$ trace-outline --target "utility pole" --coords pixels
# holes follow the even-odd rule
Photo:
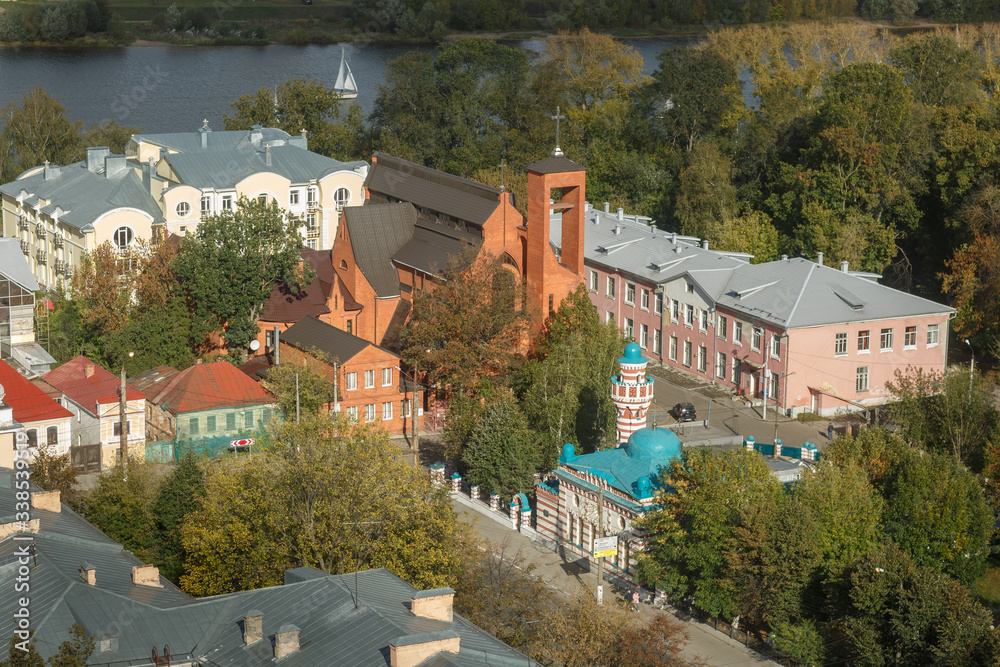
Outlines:
[[[412,375],[411,410],[411,445],[413,450],[414,468],[419,470],[419,442],[417,432],[417,418],[418,413],[417,404],[417,398],[418,390],[417,386],[418,372],[418,360],[415,356],[414,361],[414,366]]]
[[[296,423],[300,423],[300,415],[299,392],[299,375],[297,371],[295,375],[296,385]]]
[[[120,429],[120,449],[119,453],[125,476],[127,474],[127,461],[128,457],[127,442],[127,433],[128,429],[127,412],[126,375],[125,361],[123,360],[120,376],[120,394],[119,415],[120,419],[119,423]],[[129,352],[128,357],[130,358],[134,356],[134,352]]]
[[[603,486],[599,489],[598,502],[598,524],[595,528],[595,537],[599,536],[603,538],[604,514],[603,506],[604,492]],[[603,605],[603,570],[604,558],[602,555],[598,560],[597,605]]]

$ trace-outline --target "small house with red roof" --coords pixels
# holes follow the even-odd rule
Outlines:
[[[150,439],[196,440],[246,433],[262,427],[281,415],[275,397],[259,384],[228,362],[203,363],[199,360],[196,364],[179,372],[169,367],[159,367],[137,376],[133,381],[147,393],[147,423],[151,423]]]
[[[100,445],[100,465],[102,469],[117,462],[120,454],[122,420],[120,414],[121,379],[84,356],[81,355],[43,375],[42,380],[61,393],[64,406],[73,414],[71,448]],[[139,460],[145,460],[145,395],[131,384],[126,384],[126,423],[127,445],[129,456]]]
[[[29,453],[33,456],[39,447],[44,447],[48,453],[59,456],[69,452],[73,414],[25,378],[6,362],[0,360],[0,388],[4,396],[3,400],[12,410],[12,419],[21,425],[27,438]],[[12,461],[13,451],[2,451],[0,455],[0,466],[11,467],[6,461]]]

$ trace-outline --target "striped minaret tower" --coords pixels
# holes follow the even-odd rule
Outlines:
[[[632,433],[646,427],[647,414],[653,399],[653,379],[647,376],[645,371],[649,360],[643,357],[639,345],[631,341],[625,348],[624,356],[618,359],[620,374],[612,378],[612,398],[617,410],[617,420],[616,425],[618,445],[626,443]]]

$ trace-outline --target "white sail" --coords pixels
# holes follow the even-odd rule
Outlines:
[[[333,89],[344,99],[355,99],[357,96],[357,86],[352,71],[347,63],[343,47],[342,49],[341,60],[336,81]]]
[[[338,73],[334,88],[338,90],[343,90],[345,85],[345,73],[350,73],[346,63],[344,52],[342,48],[342,56]],[[353,84],[353,76],[351,80]]]
[[[357,86],[352,72],[349,66],[345,61],[346,72],[347,76],[342,89],[346,92],[357,92]]]

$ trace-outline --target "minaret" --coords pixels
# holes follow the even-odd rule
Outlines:
[[[646,367],[649,360],[643,357],[639,345],[631,341],[625,348],[624,356],[618,359],[620,374],[612,378],[612,398],[617,411],[616,431],[618,445],[624,444],[634,432],[645,428],[648,411],[653,399],[653,379],[646,375]]]

